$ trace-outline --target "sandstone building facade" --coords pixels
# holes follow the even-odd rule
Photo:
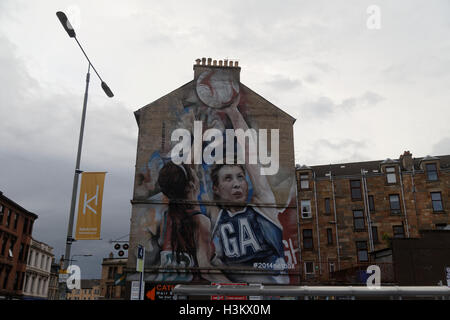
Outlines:
[[[450,156],[413,158],[411,152],[405,152],[399,159],[391,160],[312,166],[297,166],[296,171],[298,187],[301,245],[301,260],[303,264],[302,280],[311,283],[330,283],[349,282],[345,275],[349,273],[354,275],[359,271],[371,264],[371,253],[390,247],[392,239],[413,238],[420,238],[423,230],[450,229],[449,203],[450,179]],[[392,263],[379,263],[382,274],[392,275]],[[390,277],[383,282],[395,283],[396,279]]]

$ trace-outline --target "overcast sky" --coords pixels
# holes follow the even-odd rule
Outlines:
[[[94,65],[116,96],[111,99],[105,96],[96,77],[92,72],[81,168],[85,171],[107,171],[103,204],[102,241],[77,241],[72,248],[72,254],[94,254],[92,258],[75,258],[82,269],[82,278],[100,278],[101,259],[113,249],[108,241],[128,236],[137,141],[137,126],[132,112],[194,79],[192,67],[196,58],[207,57],[237,59],[241,67],[241,82],[296,118],[294,129],[296,163],[310,165],[396,158],[407,149],[416,157],[450,154],[450,53],[450,1],[436,1],[347,1],[188,1],[36,1],[0,0],[0,191],[38,216],[32,236],[54,247],[54,253],[59,258],[64,252],[87,64],[74,40],[69,38],[56,17],[56,11],[65,11]],[[374,11],[367,11],[372,4],[380,9],[379,21],[374,20]]]

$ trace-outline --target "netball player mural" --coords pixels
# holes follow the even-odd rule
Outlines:
[[[240,83],[239,78],[240,68],[197,63],[193,81],[136,112],[139,129],[138,149],[130,240],[132,247],[142,243],[146,249],[146,281],[185,282],[238,282],[284,284],[298,283],[298,235],[292,129],[294,119]],[[135,258],[130,253],[129,268],[135,264]]]

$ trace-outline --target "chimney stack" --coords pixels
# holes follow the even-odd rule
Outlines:
[[[409,152],[411,151],[404,151],[404,154],[400,156],[400,159],[401,165],[405,171],[411,171],[413,167],[414,163],[413,164],[412,154]]]
[[[194,71],[194,79],[197,79],[201,73],[208,70],[215,69],[229,70],[234,76],[233,77],[238,81],[240,81],[240,69],[238,61],[232,61],[227,59],[219,60],[214,60],[211,58],[202,57],[204,58],[199,58],[195,60],[195,63],[193,67]]]

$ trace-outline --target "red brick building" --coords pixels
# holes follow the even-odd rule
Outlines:
[[[0,299],[21,298],[23,285],[25,276],[28,254],[31,241],[33,225],[38,216],[22,207],[4,195],[0,191]]]
[[[370,253],[389,247],[393,238],[420,238],[420,230],[448,229],[450,225],[449,209],[450,173],[450,156],[413,158],[409,151],[395,160],[391,160],[312,166],[297,166],[296,171],[298,182],[298,198],[300,214],[301,258],[303,264],[302,279],[310,283],[346,283],[354,281],[354,276],[360,270],[365,270],[370,263]],[[380,264],[382,274],[392,274],[392,263]],[[383,283],[396,283],[394,278],[382,279]],[[348,274],[354,275],[350,281]]]

